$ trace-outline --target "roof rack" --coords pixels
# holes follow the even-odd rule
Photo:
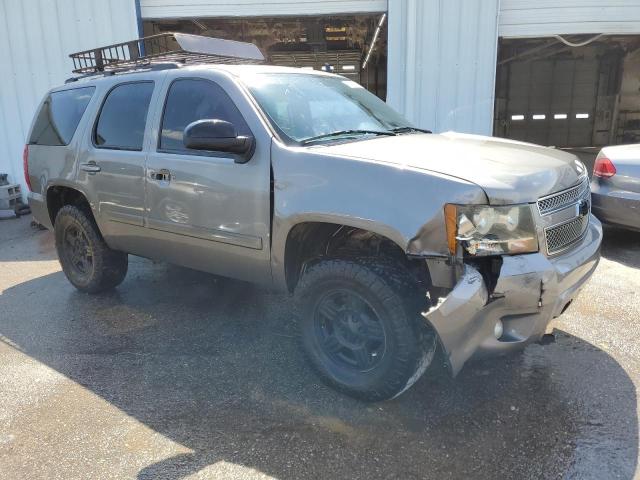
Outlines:
[[[235,64],[260,63],[266,60],[259,49],[255,44],[181,33],[163,33],[138,39],[74,53],[69,55],[74,65],[73,73],[94,73],[125,69],[149,64],[156,61],[186,63],[216,63]]]

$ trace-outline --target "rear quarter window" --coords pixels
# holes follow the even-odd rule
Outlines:
[[[37,114],[29,140],[30,144],[57,146],[68,145],[72,138],[95,90],[95,87],[84,87],[75,89],[53,92],[48,94]]]

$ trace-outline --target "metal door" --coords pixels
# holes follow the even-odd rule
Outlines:
[[[224,76],[221,83],[227,83],[226,88],[213,79],[201,78],[169,78],[164,89],[162,112],[157,121],[158,140],[151,150],[146,163],[146,204],[145,224],[151,232],[154,256],[179,264],[241,279],[268,283],[270,276],[269,253],[270,211],[270,137],[259,122],[240,89]],[[256,149],[251,159],[246,164],[236,163],[238,155],[219,152],[207,152],[186,149],[182,141],[182,133],[187,124],[200,119],[212,117],[232,121],[241,134],[252,134],[256,139]]]
[[[546,59],[548,60],[514,62],[509,65],[508,95],[506,101],[506,137],[538,144],[565,147],[576,147],[592,145],[598,86],[598,63],[596,59]]]
[[[84,137],[78,158],[78,180],[93,205],[96,218],[103,234],[111,247],[130,251],[131,246],[128,241],[142,232],[144,213],[144,167],[146,153],[143,148],[148,114],[156,82],[150,80],[117,83],[103,89],[100,109],[94,116]],[[135,233],[136,226],[141,228]]]

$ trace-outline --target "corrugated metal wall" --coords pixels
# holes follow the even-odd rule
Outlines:
[[[72,63],[68,57],[69,53],[104,44],[116,43],[137,37],[137,23],[134,0],[0,0],[0,43],[3,47],[3,52],[0,56],[0,172],[9,173],[12,181],[24,184],[22,165],[22,148],[36,107],[47,90],[71,76]]]
[[[140,0],[142,18],[149,19],[196,17],[266,16],[289,15],[315,15],[349,13],[382,12],[387,11],[387,0],[298,0],[294,1],[280,0]]]
[[[438,131],[453,129],[465,132],[491,134],[492,126],[498,33],[504,36],[537,36],[578,33],[640,33],[640,0],[388,0],[297,0],[140,0],[142,16],[146,18],[161,18],[201,16],[311,15],[384,11],[389,10],[388,102],[420,126]],[[5,48],[0,58],[0,171],[9,173],[13,181],[23,182],[20,152],[37,103],[49,88],[64,81],[71,69],[68,53],[98,45],[127,40],[138,36],[134,0],[0,0],[0,41]]]
[[[505,37],[545,36],[556,34],[584,34],[593,33],[626,34],[640,34],[640,0],[501,0],[499,28],[499,35]]]
[[[391,0],[389,4],[388,102],[419,126],[437,131],[453,130],[491,135],[494,98],[494,81],[496,69],[498,0],[451,1],[447,0]]]

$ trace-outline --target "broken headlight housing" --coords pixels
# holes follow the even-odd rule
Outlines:
[[[479,256],[532,253],[537,252],[539,248],[534,218],[530,205],[489,206],[485,205],[457,205],[447,204],[445,209],[448,243],[451,254],[455,255],[460,245],[467,256]]]

